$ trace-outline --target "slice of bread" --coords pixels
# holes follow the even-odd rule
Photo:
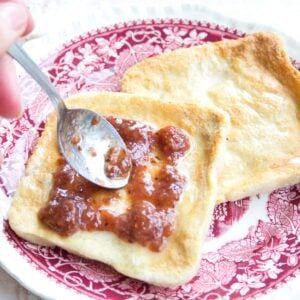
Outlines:
[[[270,33],[256,33],[237,40],[227,40],[186,49],[182,49],[147,59],[130,68],[124,75],[122,82],[122,91],[157,97],[165,100],[179,103],[193,99],[196,103],[216,106],[228,114],[231,120],[231,128],[226,145],[225,165],[219,177],[220,189],[218,201],[235,200],[261,192],[270,191],[276,188],[294,184],[300,181],[300,126],[299,115],[300,93],[300,74],[292,65],[280,38]]]
[[[57,160],[60,155],[57,147],[56,124],[56,117],[53,113],[49,119],[44,131],[28,164],[25,177],[21,181],[15,195],[9,214],[9,223],[13,230],[20,236],[34,243],[45,245],[56,245],[81,256],[107,263],[123,274],[160,286],[177,286],[189,280],[196,274],[200,262],[202,246],[212,215],[217,193],[217,175],[225,139],[229,129],[229,122],[227,116],[211,108],[204,109],[195,104],[175,103],[170,103],[143,97],[119,93],[89,93],[73,96],[67,102],[68,107],[81,107],[93,110],[105,116],[118,116],[122,118],[135,120],[152,126],[157,129],[171,125],[181,128],[188,134],[191,144],[190,152],[178,162],[178,171],[186,177],[186,184],[176,209],[175,228],[170,236],[164,249],[159,252],[152,251],[148,248],[137,243],[130,243],[107,231],[79,231],[67,237],[63,237],[50,229],[41,222],[38,217],[38,212],[48,202],[49,192],[53,183],[53,173],[57,168]],[[117,211],[121,202],[130,202],[128,194],[123,193],[119,204],[114,201],[109,204],[112,211]]]

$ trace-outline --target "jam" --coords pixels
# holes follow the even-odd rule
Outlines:
[[[91,121],[91,125],[94,126],[100,123],[100,117],[98,116],[94,116]]]
[[[131,163],[130,156],[126,151],[125,149],[117,147],[110,147],[105,157],[105,165],[104,167],[106,176],[112,179],[123,178],[127,176],[129,172],[131,167]]]
[[[97,153],[94,147],[90,147],[88,150],[89,154],[93,157],[97,156]]]
[[[167,126],[167,127],[160,129],[157,133],[158,144],[161,149],[161,150],[167,157],[167,159],[173,162],[175,161],[186,153],[186,151],[190,148],[190,144],[188,139],[187,141],[186,135],[182,130],[176,127],[172,126]]]
[[[149,126],[135,121],[112,117],[106,118],[116,129],[123,139],[131,156],[132,162],[131,175],[128,184],[124,189],[132,203],[123,213],[117,213],[108,208],[110,203],[120,200],[120,191],[101,188],[86,180],[77,173],[62,159],[58,161],[59,166],[53,177],[53,185],[47,205],[40,210],[38,215],[40,220],[51,229],[63,236],[69,236],[80,230],[102,230],[112,232],[122,239],[131,243],[136,242],[154,251],[162,250],[174,228],[176,207],[184,188],[186,182],[185,177],[177,172],[177,160],[186,154],[190,147],[189,139],[185,132],[173,126],[169,126],[156,131]],[[119,149],[111,148],[106,157],[106,173],[114,178],[120,176],[129,171],[128,156]]]
[[[75,145],[79,144],[81,140],[80,138],[81,137],[77,135],[73,135],[71,139],[71,143],[74,145]]]

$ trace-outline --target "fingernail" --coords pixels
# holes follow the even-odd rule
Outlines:
[[[24,6],[20,4],[13,2],[6,2],[0,4],[0,17],[4,20],[10,25],[12,29],[16,31],[21,31],[24,27],[24,31],[27,24],[27,16],[28,18],[27,12]]]

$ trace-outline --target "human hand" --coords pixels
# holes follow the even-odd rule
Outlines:
[[[19,116],[22,112],[22,107],[20,99],[20,92],[15,71],[15,67],[13,61],[6,53],[7,50],[13,42],[15,42],[18,38],[27,34],[33,29],[33,20],[27,8],[22,0],[0,0],[0,116],[10,118]]]

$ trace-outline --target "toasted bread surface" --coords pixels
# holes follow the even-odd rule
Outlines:
[[[230,116],[231,128],[226,145],[225,165],[219,177],[220,189],[218,201],[235,200],[261,192],[270,191],[276,188],[294,184],[300,181],[300,129],[299,112],[300,90],[300,74],[292,65],[280,38],[273,33],[256,33],[237,40],[228,40],[185,49],[181,49],[144,60],[127,70],[122,80],[122,91],[157,97],[169,101],[183,102],[192,100],[202,105],[213,105],[221,109]]]

